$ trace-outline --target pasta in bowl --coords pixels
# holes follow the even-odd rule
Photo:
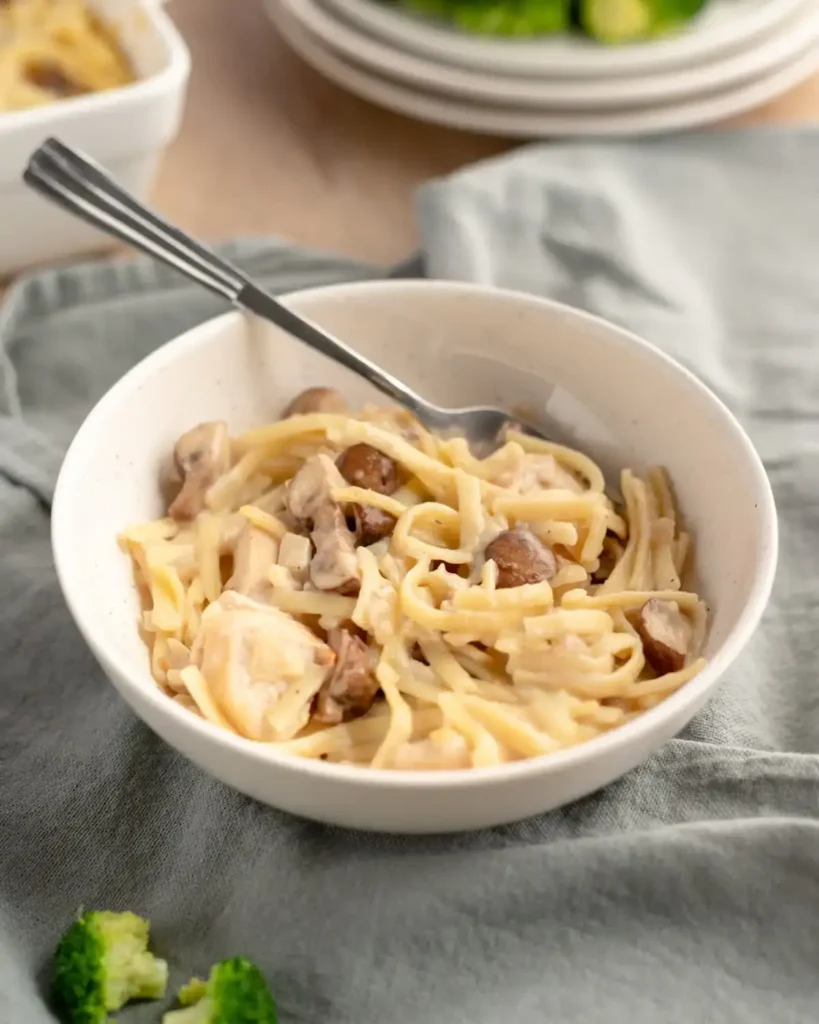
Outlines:
[[[69,610],[106,677],[145,724],[185,757],[232,788],[281,810],[346,827],[401,833],[449,832],[498,825],[564,805],[615,780],[671,740],[703,705],[756,628],[770,592],[777,552],[776,511],[762,463],[736,420],[701,382],[657,349],[611,324],[546,299],[459,283],[382,281],[315,288],[284,300],[444,407],[482,404],[523,408],[559,446],[548,448],[513,433],[488,454],[471,452],[456,438],[433,438],[362,382],[270,325],[233,313],[197,326],[153,351],[111,386],[82,423],[64,460],[51,509],[55,566]]]
[[[339,391],[313,387],[292,401],[281,420],[230,438],[226,422],[202,422],[178,438],[165,484],[170,493],[168,516],[124,530],[119,541],[132,558],[143,606],[140,623],[156,681],[172,700],[217,726],[297,756],[376,768],[419,770],[482,768],[559,751],[598,736],[647,711],[704,668],[705,604],[682,586],[691,544],[664,469],[621,473],[619,504],[608,495],[602,470],[586,454],[511,430],[495,452],[478,459],[463,438],[438,438],[401,409],[372,406],[351,413]]]

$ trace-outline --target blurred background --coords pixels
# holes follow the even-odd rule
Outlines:
[[[101,238],[25,191],[19,180],[29,153],[52,134],[101,162],[140,197],[150,196],[171,219],[209,240],[267,234],[386,265],[406,255],[416,243],[412,198],[419,184],[530,141],[639,138],[739,124],[777,124],[819,121],[819,3],[815,0],[175,0],[10,0],[0,6],[0,109],[8,111],[0,120],[0,275],[98,250]]]
[[[173,0],[167,7],[193,52],[193,67],[188,102],[180,136],[170,149],[159,178],[157,197],[160,206],[183,224],[211,238],[264,232],[382,263],[403,257],[414,243],[413,191],[425,180],[520,144],[520,140],[473,134],[400,116],[360,99],[319,75],[294,54],[271,21],[262,0]],[[808,121],[819,121],[819,74],[815,72],[780,96],[730,119],[733,124]],[[730,0],[736,8],[754,0]]]

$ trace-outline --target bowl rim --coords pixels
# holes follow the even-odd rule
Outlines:
[[[194,715],[168,698],[157,686],[147,667],[134,666],[107,637],[83,599],[80,575],[71,573],[68,555],[73,546],[66,513],[72,492],[81,484],[81,468],[100,424],[118,403],[120,395],[131,392],[188,349],[197,348],[203,338],[245,318],[238,310],[211,318],[166,342],[132,367],[97,401],[74,436],[59,472],[52,505],[51,543],[56,571],[66,604],[84,639],[103,667],[112,666],[126,690],[131,688],[200,742],[224,748],[254,763],[288,771],[328,783],[352,783],[380,789],[428,789],[496,786],[534,775],[546,776],[605,758],[650,736],[656,725],[690,706],[698,707],[746,645],[762,617],[772,589],[778,558],[778,531],[776,507],[771,485],[760,457],[742,426],[722,401],[694,374],[652,343],[602,318],[556,301],[518,291],[455,281],[401,280],[382,279],[309,288],[280,295],[286,303],[310,302],[318,297],[331,300],[355,293],[434,291],[456,295],[488,295],[511,306],[534,305],[616,335],[620,343],[637,348],[678,375],[712,405],[750,465],[757,493],[755,514],[760,521],[760,541],[754,557],[757,565],[751,590],[736,625],[702,671],[659,704],[625,724],[573,747],[497,766],[429,771],[364,768],[299,757],[227,731]]]

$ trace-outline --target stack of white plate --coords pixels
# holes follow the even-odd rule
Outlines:
[[[633,134],[671,131],[701,125],[734,116],[773,99],[819,70],[819,2],[815,0],[713,0],[700,18],[681,36],[614,48],[567,36],[522,41],[470,36],[433,19],[410,15],[386,0],[265,0],[269,14],[285,39],[304,60],[334,82],[371,101],[416,118],[471,130],[517,137]]]

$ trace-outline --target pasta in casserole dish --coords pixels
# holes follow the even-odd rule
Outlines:
[[[0,4],[0,112],[29,109],[70,97],[116,88],[132,82],[135,77],[129,62],[110,27],[105,25],[83,0],[7,0]]]

